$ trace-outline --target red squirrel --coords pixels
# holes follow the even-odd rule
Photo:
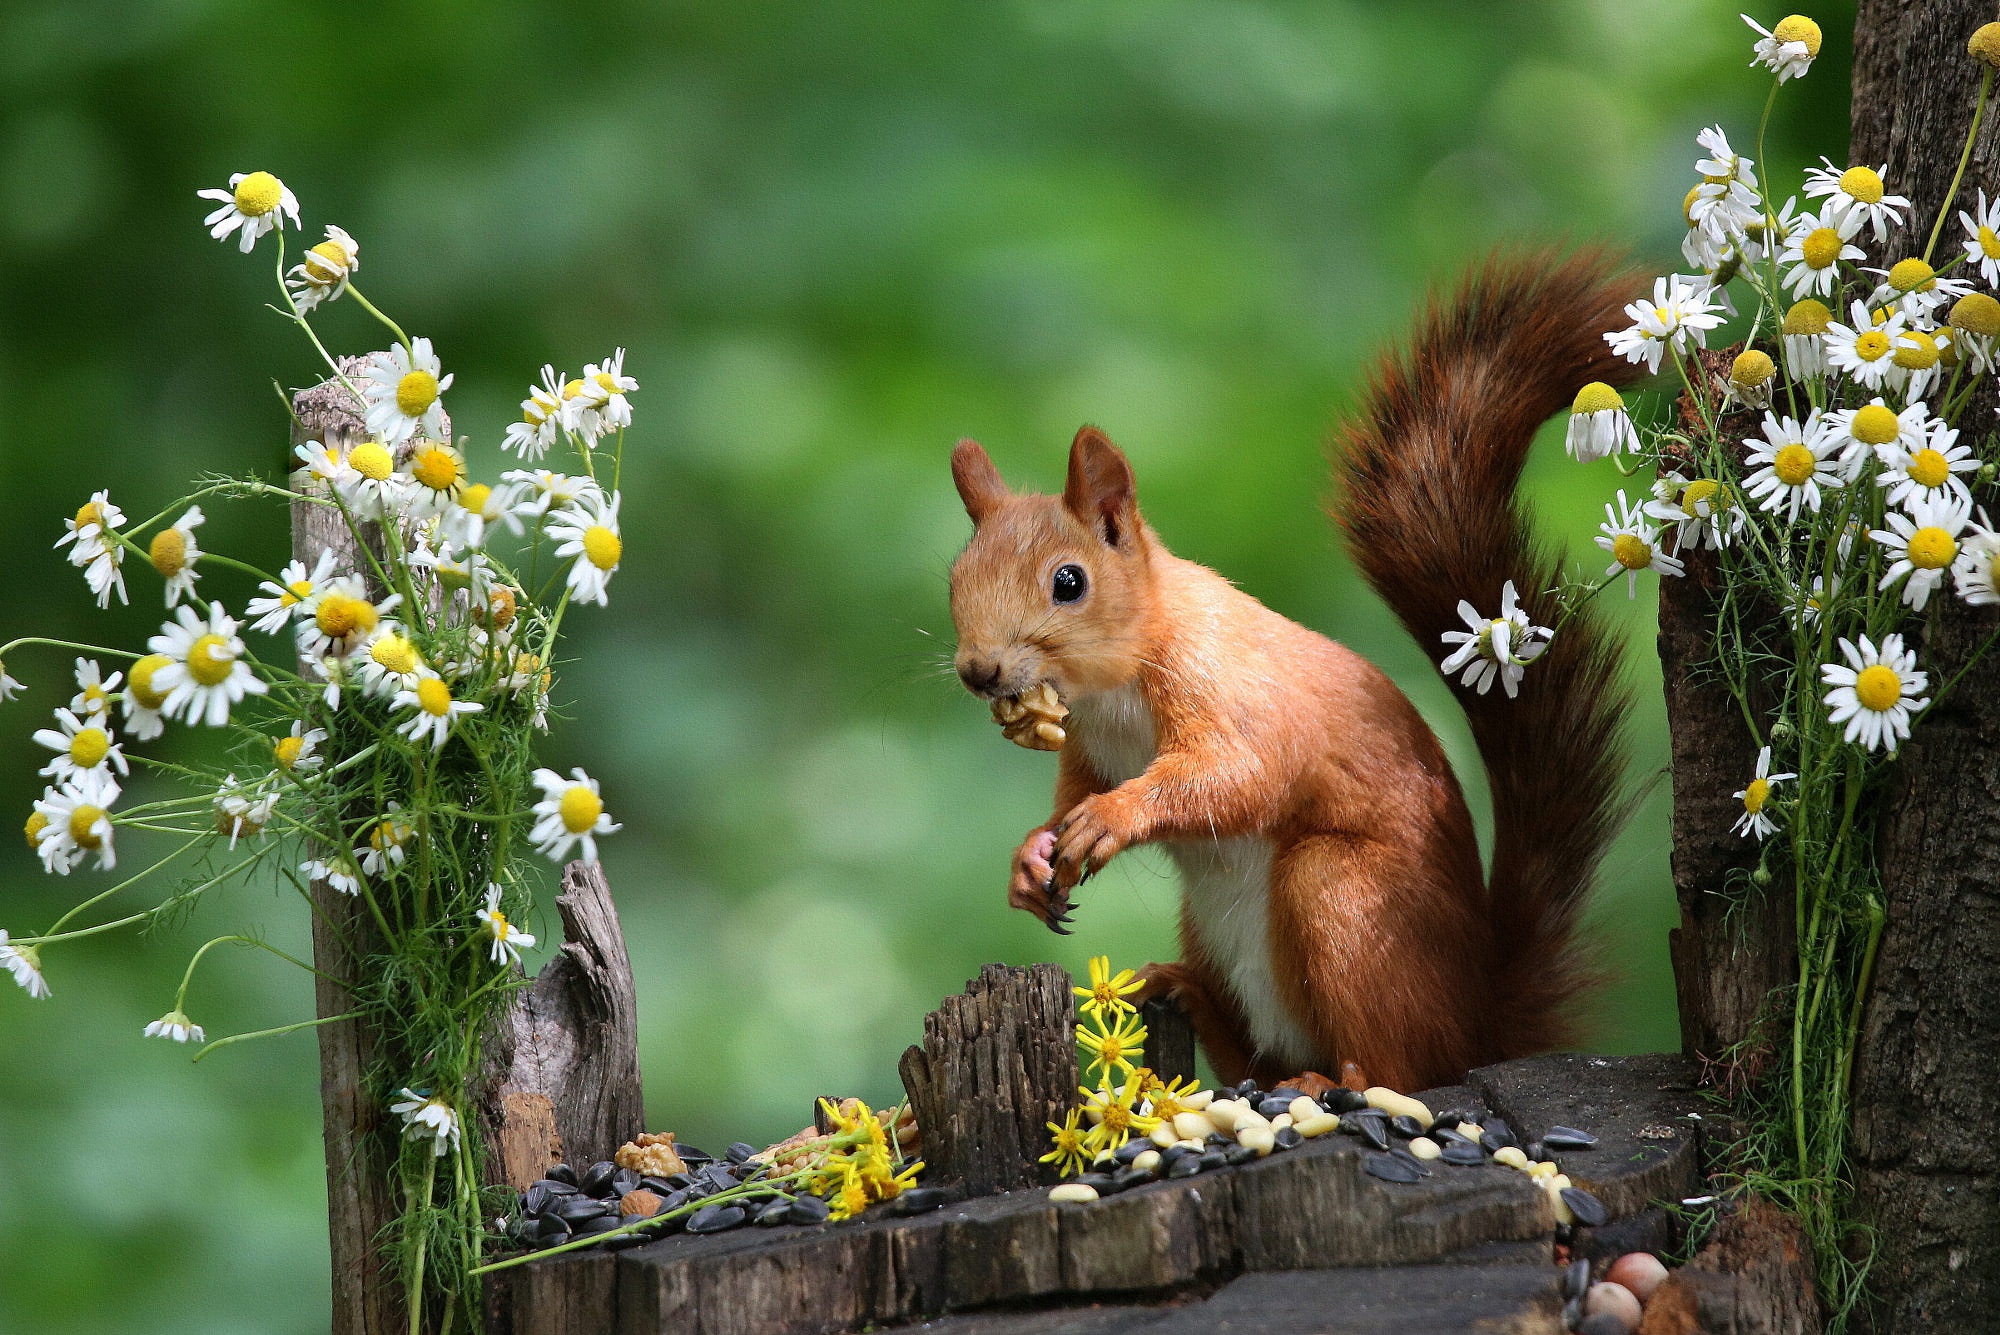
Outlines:
[[[1453,1083],[1471,1067],[1549,1049],[1571,1038],[1576,1001],[1595,976],[1574,931],[1603,853],[1625,815],[1618,642],[1587,605],[1561,619],[1554,602],[1561,555],[1536,539],[1515,489],[1535,432],[1589,380],[1628,384],[1640,369],[1611,355],[1601,335],[1620,325],[1637,278],[1601,255],[1533,254],[1488,262],[1422,315],[1407,347],[1385,354],[1336,440],[1334,514],[1359,569],[1436,662],[1461,598],[1493,616],[1509,580],[1537,625],[1563,624],[1510,699],[1453,683],[1488,771],[1496,821],[1491,874],[1483,875],[1470,812],[1436,736],[1393,680],[1354,652],[1273,612],[1211,570],[1173,555],[1141,515],[1128,458],[1089,425],[1074,437],[1062,496],[1012,493],[977,442],[959,442],[951,469],[975,532],[950,573],[957,671],[968,689],[992,702],[1051,682],[1068,708],[1051,819],[1028,834],[1014,855],[1008,902],[1063,931],[1074,887],[1126,847],[1163,843],[1183,875],[1179,962],[1146,966],[1147,993],[1178,996],[1216,1075],[1227,1083],[1357,1067],[1367,1081],[1409,1091]]]

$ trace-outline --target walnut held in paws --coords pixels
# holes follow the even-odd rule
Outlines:
[[[1044,681],[1019,696],[994,700],[991,705],[992,716],[1008,739],[1025,748],[1048,751],[1059,751],[1066,740],[1066,732],[1061,725],[1069,712],[1050,683]]]

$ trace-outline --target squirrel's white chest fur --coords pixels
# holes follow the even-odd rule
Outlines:
[[[1314,1061],[1314,1044],[1280,1000],[1273,972],[1268,913],[1272,842],[1256,835],[1230,838],[1173,840],[1165,842],[1183,876],[1185,911],[1213,964],[1245,1012],[1253,1042],[1262,1054],[1302,1070]],[[1156,756],[1155,722],[1136,684],[1072,700],[1071,736],[1082,748],[1086,762],[1107,784],[1122,784],[1143,772]]]

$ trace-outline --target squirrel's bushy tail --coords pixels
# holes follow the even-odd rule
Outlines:
[[[1537,430],[1590,380],[1629,384],[1641,368],[1611,355],[1602,334],[1627,323],[1621,308],[1639,289],[1639,277],[1602,253],[1496,255],[1423,313],[1407,346],[1386,353],[1337,439],[1335,517],[1348,534],[1352,559],[1435,663],[1448,652],[1442,633],[1465,628],[1456,607],[1463,598],[1486,616],[1498,616],[1503,586],[1510,579],[1535,625],[1553,626],[1561,552],[1537,537],[1515,487]],[[1495,828],[1488,900],[1493,928],[1491,1015],[1500,1058],[1547,1050],[1568,1038],[1574,1001],[1593,979],[1589,960],[1574,941],[1574,931],[1605,849],[1628,813],[1620,723],[1631,702],[1620,678],[1618,642],[1588,605],[1569,618],[1510,699],[1497,684],[1484,696],[1453,682],[1489,775]]]

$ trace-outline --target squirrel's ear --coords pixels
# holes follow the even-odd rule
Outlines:
[[[976,525],[1010,494],[998,471],[982,446],[969,438],[959,441],[952,454],[953,479],[968,515]]]
[[[1098,427],[1084,426],[1075,437],[1069,461],[1067,484],[1063,498],[1065,507],[1079,519],[1097,529],[1109,546],[1121,546],[1136,531],[1138,520],[1133,472],[1125,456]]]

